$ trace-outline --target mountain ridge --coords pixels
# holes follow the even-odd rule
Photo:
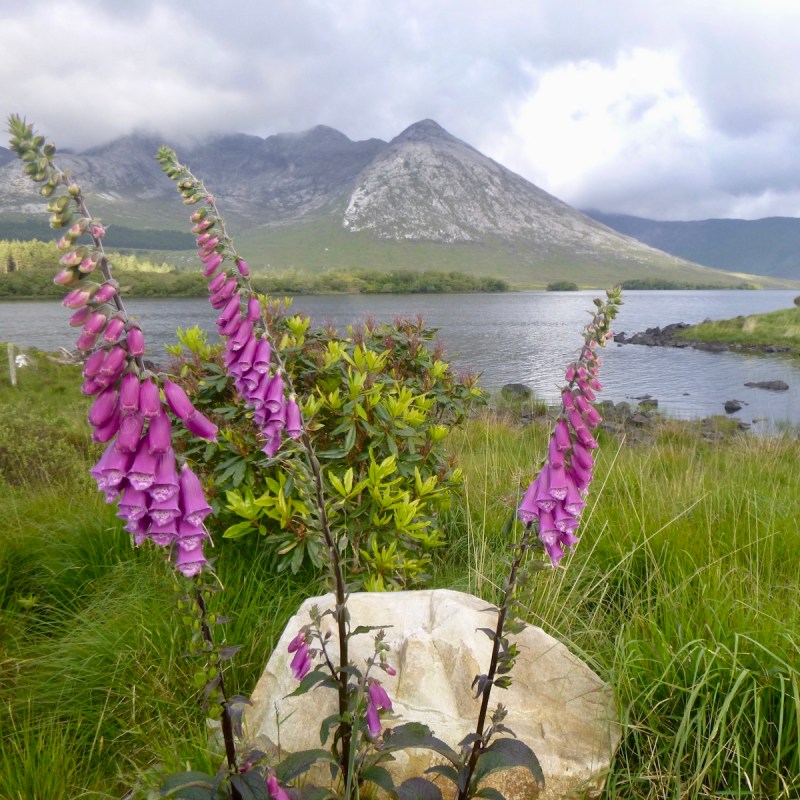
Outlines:
[[[800,278],[800,219],[792,217],[770,217],[754,220],[715,218],[693,221],[660,221],[629,215],[604,213],[596,210],[588,210],[584,213],[618,231],[664,251],[693,262],[720,269],[793,279]]]
[[[274,134],[265,138],[244,134],[223,134],[178,150],[179,156],[213,191],[237,236],[255,248],[255,258],[272,267],[314,270],[330,267],[363,268],[381,267],[421,269],[452,268],[454,252],[464,259],[464,270],[506,278],[519,285],[538,285],[568,277],[582,284],[601,285],[633,278],[699,284],[741,285],[742,277],[698,266],[644,244],[584,215],[449,133],[434,120],[424,119],[409,126],[388,142],[376,138],[354,141],[331,127],[319,125],[302,132]],[[159,140],[151,135],[133,134],[82,153],[59,153],[59,165],[70,169],[84,186],[94,213],[106,221],[128,227],[186,230],[186,209],[176,200],[174,189],[153,158]],[[43,203],[16,163],[3,163],[0,151],[0,220],[43,212]]]

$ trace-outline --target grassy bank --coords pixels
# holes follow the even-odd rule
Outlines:
[[[564,641],[615,688],[625,726],[622,743],[607,781],[606,798],[748,797],[790,800],[800,795],[800,581],[797,571],[800,466],[795,439],[732,436],[711,445],[685,423],[669,422],[656,429],[648,445],[631,445],[603,435],[595,483],[582,528],[582,541],[568,566],[540,577],[529,619]],[[1,440],[15,444],[18,468],[0,476],[0,752],[0,798],[119,798],[133,786],[143,790],[157,769],[214,768],[219,757],[210,750],[192,679],[194,664],[183,656],[187,636],[177,619],[171,573],[155,550],[135,551],[84,473],[95,453],[81,421],[87,409],[71,370],[46,364],[21,371],[17,390],[0,378]],[[508,544],[501,536],[502,525],[544,451],[548,428],[486,417],[453,434],[450,446],[466,470],[465,493],[445,520],[449,543],[437,562],[432,582],[496,599]],[[234,621],[226,626],[228,642],[245,645],[235,660],[228,685],[249,694],[280,631],[302,597],[321,589],[323,579],[310,573],[293,578],[273,575],[258,540],[218,541],[218,573],[226,588],[221,604]],[[33,435],[44,423],[65,448],[51,462]]]
[[[706,342],[719,342],[746,348],[761,349],[769,347],[786,347],[796,353],[800,353],[800,308],[791,308],[757,315],[741,316],[727,320],[705,322],[680,331],[677,336],[684,339]]]

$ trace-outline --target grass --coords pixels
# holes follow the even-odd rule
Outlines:
[[[708,444],[688,423],[664,422],[648,444],[630,444],[602,436],[595,483],[582,528],[582,541],[566,568],[540,575],[530,599],[530,620],[567,643],[615,688],[624,725],[623,739],[606,781],[606,798],[696,798],[729,797],[789,800],[800,796],[800,584],[797,568],[800,468],[795,437],[758,438],[741,435]],[[44,479],[34,471],[24,481],[0,482],[0,799],[119,798],[133,788],[142,797],[161,773],[186,767],[214,770],[221,757],[208,735],[192,681],[195,664],[184,656],[188,634],[177,620],[173,574],[156,550],[134,551],[113,513],[84,477],[93,452],[77,442],[69,470],[51,464]],[[432,583],[497,598],[508,546],[500,532],[547,443],[547,425],[517,426],[510,417],[485,417],[452,434],[452,448],[466,470],[465,493],[445,518],[448,545],[436,563]],[[217,569],[226,589],[218,603],[234,620],[224,628],[227,642],[243,644],[227,681],[234,691],[251,691],[275,640],[303,597],[322,590],[318,575],[275,576],[259,540],[221,542]],[[40,373],[20,371],[22,393],[0,381],[3,429],[24,405],[44,415],[60,415],[67,439],[81,427],[86,403],[75,391],[75,376],[46,363]]]
[[[741,316],[727,320],[705,322],[690,327],[678,333],[679,338],[708,342],[720,342],[756,348],[775,346],[788,348],[795,353],[800,353],[800,308],[791,308],[757,315]]]
[[[736,437],[712,444],[702,442],[686,423],[665,423],[648,445],[623,445],[611,440],[603,442],[594,497],[586,513],[581,545],[566,569],[550,573],[536,584],[530,619],[570,645],[616,689],[625,726],[624,738],[608,777],[607,798],[733,797],[792,798],[800,793],[800,608],[795,550],[800,543],[794,487],[800,477],[795,440]],[[468,538],[453,536],[441,582],[462,574],[460,587],[492,597],[503,575],[497,534],[520,486],[530,477],[522,466],[544,447],[544,432],[534,426],[523,431],[494,422],[474,422],[458,439],[459,454],[468,466],[469,517],[456,510],[453,526],[469,530]]]

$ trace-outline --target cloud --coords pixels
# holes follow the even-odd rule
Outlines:
[[[800,57],[795,43],[800,7],[794,0],[674,0],[670,4],[623,0],[547,0],[488,3],[483,0],[399,0],[391,5],[363,0],[236,0],[183,3],[152,0],[0,0],[0,113],[21,112],[64,146],[88,148],[134,130],[160,133],[176,141],[229,130],[264,135],[328,124],[355,138],[391,138],[412,122],[429,116],[461,138],[573,204],[664,217],[765,209],[800,213],[795,151],[800,151]]]

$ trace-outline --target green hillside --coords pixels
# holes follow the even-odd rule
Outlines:
[[[316,275],[331,271],[377,270],[383,272],[403,270],[465,273],[471,276],[504,280],[514,288],[543,288],[552,281],[571,281],[586,289],[637,280],[658,287],[689,288],[782,288],[798,286],[798,281],[726,272],[683,262],[655,252],[640,261],[616,255],[613,251],[576,252],[568,247],[554,246],[544,249],[524,240],[488,239],[481,243],[445,243],[380,239],[368,232],[350,232],[343,228],[334,212],[287,223],[254,228],[231,214],[229,228],[239,250],[255,271]],[[134,253],[143,260],[170,264],[181,270],[197,268],[187,216],[180,204],[162,203],[145,204],[141,217],[122,225],[124,217],[118,213],[102,213],[102,217],[108,224],[107,244],[123,252]],[[0,217],[0,239],[28,238],[51,242],[58,236],[42,220]],[[104,212],[113,210],[103,202]]]
[[[730,273],[674,261],[670,256],[654,254],[646,264],[616,257],[613,252],[589,255],[556,248],[546,251],[537,251],[532,244],[520,241],[514,244],[499,240],[483,244],[380,240],[367,233],[349,233],[330,216],[283,225],[247,230],[236,236],[237,246],[254,268],[318,272],[330,269],[427,270],[460,271],[469,274],[496,277],[507,281],[516,288],[544,288],[548,283],[559,280],[573,281],[583,287],[605,286],[630,280],[648,280],[684,284],[737,288],[749,284],[756,287],[795,285],[790,282]]]

